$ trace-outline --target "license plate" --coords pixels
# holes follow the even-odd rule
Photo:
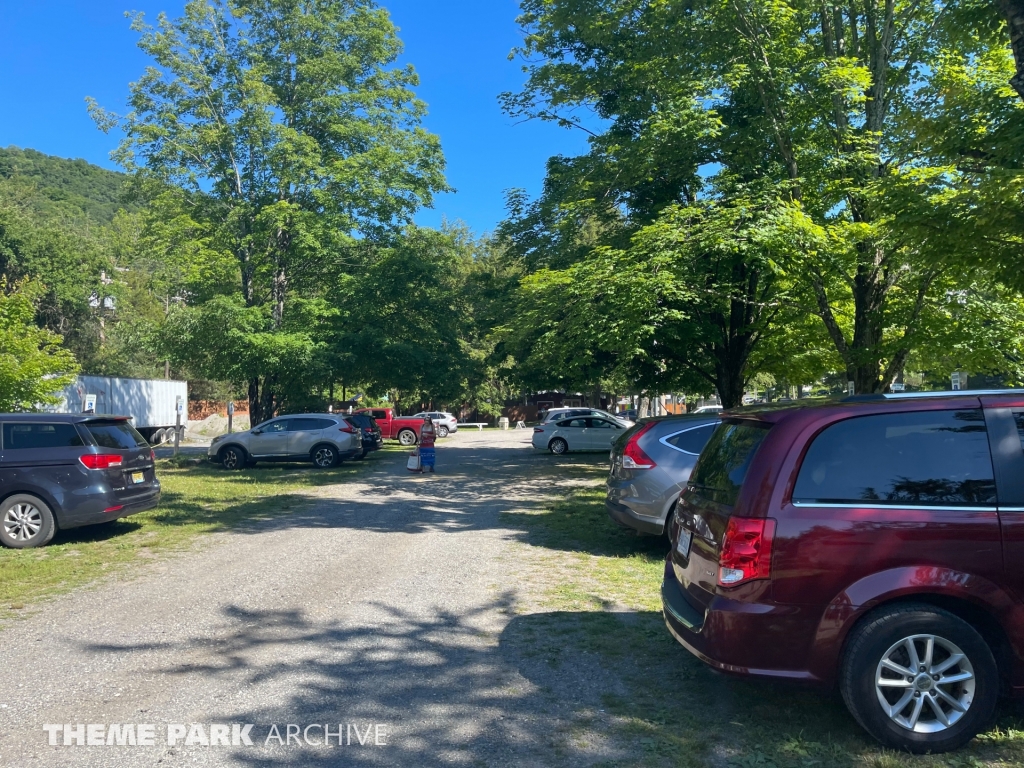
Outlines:
[[[688,558],[691,546],[693,534],[692,532],[685,529],[680,529],[679,536],[676,547],[677,552],[684,558]]]
[[[133,484],[142,484],[145,480],[144,472],[136,472],[132,473],[131,477]]]

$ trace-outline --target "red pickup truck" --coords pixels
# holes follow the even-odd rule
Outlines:
[[[412,446],[418,442],[421,429],[424,423],[424,419],[396,417],[392,408],[366,408],[354,411],[354,413],[364,413],[373,417],[379,426],[384,439],[396,439],[404,446]]]

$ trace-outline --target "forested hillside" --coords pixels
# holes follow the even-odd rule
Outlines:
[[[119,208],[126,207],[121,199],[126,178],[124,174],[104,169],[80,159],[68,159],[47,155],[32,149],[21,149],[13,147],[0,148],[0,178],[19,182],[30,182],[37,192],[33,197],[33,203],[41,214],[46,215],[81,211],[97,223],[110,223]]]

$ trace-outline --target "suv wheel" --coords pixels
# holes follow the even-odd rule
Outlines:
[[[338,454],[336,449],[328,445],[321,445],[314,449],[312,455],[312,459],[315,466],[322,469],[326,469],[334,467],[338,462]]]
[[[398,435],[398,440],[402,446],[409,447],[416,444],[416,435],[414,431],[410,429],[402,429]]]
[[[235,446],[228,446],[221,450],[219,458],[223,467],[228,470],[239,470],[245,467],[247,462],[247,458],[243,449]]]
[[[437,434],[439,438],[447,438],[449,435],[449,430],[447,426],[443,425],[439,425],[437,429]]]
[[[549,450],[556,455],[562,455],[568,451],[568,444],[563,438],[554,438],[549,444]]]
[[[0,505],[0,543],[7,547],[19,549],[31,548],[43,546],[51,541],[56,531],[55,521],[51,510],[44,502],[35,496],[20,494],[6,498]]]
[[[870,616],[852,633],[843,663],[840,685],[846,705],[860,725],[879,741],[892,748],[916,753],[945,752],[964,746],[992,721],[997,701],[999,680],[996,663],[989,645],[973,627],[950,612],[925,604],[910,604],[888,608]]]

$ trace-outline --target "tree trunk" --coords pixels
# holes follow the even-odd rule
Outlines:
[[[1024,101],[1024,0],[999,0],[1000,9],[1007,23],[1010,35],[1010,40],[1016,63],[1016,74],[1009,82]]]
[[[263,382],[260,394],[260,410],[263,421],[275,417],[278,404],[275,395],[273,385],[273,377],[265,376]]]
[[[727,365],[728,361],[720,361],[717,378],[718,382],[717,387],[722,406],[727,409],[741,406],[745,387],[745,363],[741,368],[734,365]]]
[[[254,427],[261,423],[265,420],[263,416],[260,394],[260,382],[258,378],[254,378],[249,381],[248,392],[248,397],[250,421],[250,426]]]

